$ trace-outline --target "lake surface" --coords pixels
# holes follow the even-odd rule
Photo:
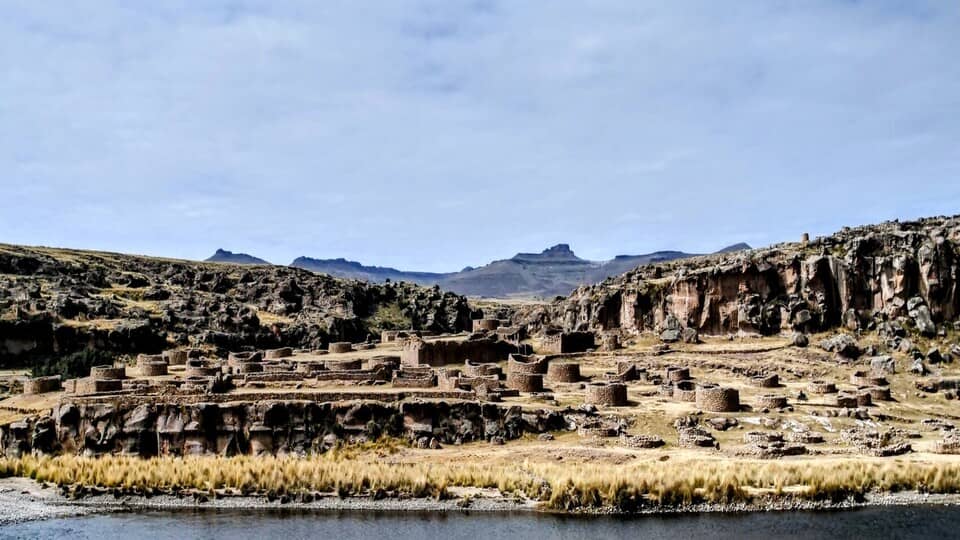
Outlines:
[[[737,539],[750,538],[779,540],[818,538],[960,538],[960,506],[905,506],[901,507],[879,507],[833,512],[785,512],[629,517],[575,517],[520,513],[499,514],[477,513],[298,512],[217,510],[127,513],[41,521],[0,528],[0,538],[58,538],[107,540],[211,538],[289,540],[304,538],[411,540],[441,538],[445,540],[469,540],[519,538],[526,540],[549,539],[584,539],[597,540],[610,538],[651,539],[684,538]]]

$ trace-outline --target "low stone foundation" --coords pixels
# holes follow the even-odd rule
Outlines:
[[[78,395],[89,395],[121,391],[124,387],[121,379],[99,379],[91,377],[76,379],[74,392]]]
[[[122,366],[117,367],[106,365],[95,366],[90,369],[90,377],[94,379],[99,379],[118,380],[126,378],[126,368]]]
[[[838,390],[835,383],[821,380],[814,380],[809,383],[808,390],[811,394],[815,394],[819,395],[837,393]]]
[[[328,350],[330,354],[345,353],[350,352],[354,350],[352,343],[348,342],[333,342],[328,345]]]
[[[293,355],[293,349],[290,347],[283,347],[275,349],[266,350],[264,356],[266,360],[286,358]]]
[[[358,370],[362,369],[362,359],[351,359],[347,360],[326,360],[324,363],[325,368],[329,370]]]

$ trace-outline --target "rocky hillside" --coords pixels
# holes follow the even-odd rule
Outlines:
[[[207,262],[216,262],[249,265],[269,265],[270,263],[263,259],[244,253],[236,253],[218,248],[214,254],[204,261]]]
[[[470,311],[463,297],[409,284],[373,284],[338,279],[295,268],[276,266],[244,266],[216,263],[202,263],[95,252],[0,245],[0,367],[27,365],[31,359],[93,347],[117,353],[158,351],[173,344],[236,350],[245,346],[270,347],[276,346],[321,347],[331,341],[362,341],[381,329],[410,327],[443,332],[464,330],[470,323]]]
[[[639,255],[620,255],[609,261],[591,261],[577,257],[567,244],[558,244],[539,253],[519,253],[510,259],[498,260],[476,268],[468,267],[455,273],[436,273],[403,271],[388,267],[368,266],[342,259],[314,259],[306,257],[298,258],[290,265],[340,277],[380,282],[388,279],[394,281],[408,281],[424,285],[438,285],[443,289],[466,295],[498,298],[519,297],[551,297],[568,294],[580,285],[596,283],[608,277],[625,272],[639,265],[697,256],[677,251],[663,251]],[[745,244],[737,244],[720,251],[726,252],[750,248]]]
[[[853,330],[878,329],[882,332],[897,332],[907,328],[931,336],[952,327],[960,312],[960,217],[940,217],[911,222],[889,222],[878,225],[851,228],[807,242],[780,244],[768,248],[646,265],[593,286],[580,287],[568,298],[548,306],[524,308],[516,318],[535,327],[551,326],[572,330],[619,330],[629,333],[693,327],[701,333],[718,335],[727,333],[772,334],[791,329],[814,331],[843,327]]]

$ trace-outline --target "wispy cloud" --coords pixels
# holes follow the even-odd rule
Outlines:
[[[137,3],[107,1],[82,3],[7,2],[0,24],[0,148],[2,241],[85,246],[201,258],[217,247],[248,251],[281,263],[301,254],[336,255],[400,267],[446,270],[567,240],[580,252],[599,257],[671,247],[704,251],[744,239],[762,243],[794,238],[803,230],[898,217],[905,213],[940,213],[959,198],[960,92],[960,7],[946,2],[632,2],[624,1],[532,3],[452,0],[383,2],[227,1]]]

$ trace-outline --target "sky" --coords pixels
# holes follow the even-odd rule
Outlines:
[[[299,255],[348,259],[411,270],[450,271],[566,242],[582,257],[596,260],[663,249],[708,252],[739,241],[761,246],[889,219],[960,213],[960,3],[942,1],[549,1],[206,1],[202,0],[51,2],[0,0],[0,242],[106,250],[203,260],[219,247],[286,264]]]

